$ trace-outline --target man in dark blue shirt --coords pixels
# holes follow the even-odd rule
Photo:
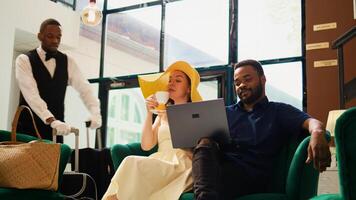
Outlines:
[[[266,78],[261,65],[258,61],[252,60],[247,60],[237,63],[234,67],[234,83],[236,92],[240,99],[240,102],[226,108],[231,138],[232,140],[231,144],[227,145],[218,144],[212,138],[205,138],[201,139],[195,149],[193,157],[193,167],[194,191],[196,200],[228,200],[246,194],[260,192],[268,192],[268,185],[271,179],[272,167],[272,159],[277,156],[282,146],[292,137],[296,137],[304,129],[310,132],[311,138],[308,150],[308,159],[305,161],[308,163],[313,161],[314,167],[321,172],[326,170],[331,161],[329,147],[325,138],[325,130],[321,122],[311,117],[307,114],[287,104],[274,102],[269,102],[265,94],[265,88]]]

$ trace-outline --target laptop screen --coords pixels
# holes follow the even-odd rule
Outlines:
[[[211,137],[219,142],[228,142],[229,138],[229,132],[227,120],[226,115],[226,111],[223,99],[215,99],[217,100],[212,100],[197,102],[188,103],[184,104],[168,106],[167,109],[167,114],[171,135],[172,140],[172,144],[174,148],[190,148],[196,146],[197,142],[202,138],[207,137]]]

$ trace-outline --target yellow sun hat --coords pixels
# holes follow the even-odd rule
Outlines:
[[[158,91],[166,91],[168,90],[168,86],[169,78],[171,72],[176,70],[184,72],[190,79],[191,85],[191,98],[192,102],[201,101],[202,101],[202,98],[197,89],[198,86],[200,82],[200,76],[199,74],[194,67],[193,67],[188,63],[184,61],[177,61],[169,66],[165,71],[166,72],[138,76],[138,79],[141,90],[144,97],[145,98],[157,92]]]

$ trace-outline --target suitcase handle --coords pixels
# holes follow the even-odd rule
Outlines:
[[[75,172],[79,172],[79,129],[72,127],[71,128],[70,132],[73,133],[74,133],[75,137]],[[52,139],[53,143],[56,143],[56,137],[57,133],[56,129],[53,129],[52,135]]]
[[[102,148],[103,148],[101,134],[101,130],[99,127],[96,131],[96,135],[98,143],[98,147],[100,151]]]
[[[86,128],[86,134],[87,148],[91,147],[90,146],[89,137],[89,129],[91,122],[92,121],[87,121],[85,122]]]
[[[101,132],[100,128],[97,128],[96,131],[96,136],[98,143],[98,149],[101,150],[103,148],[101,136]],[[87,146],[89,149],[89,128],[91,124],[91,121],[85,121],[85,125],[87,130],[86,129],[87,141]]]

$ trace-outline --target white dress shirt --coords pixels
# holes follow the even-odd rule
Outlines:
[[[22,54],[17,57],[16,61],[16,65],[15,74],[20,89],[26,101],[34,112],[41,118],[45,124],[47,119],[51,117],[56,117],[49,111],[46,103],[40,96],[36,81],[33,76],[32,69],[28,55]],[[72,58],[67,55],[68,59],[68,85],[71,85],[75,90],[79,92],[81,98],[87,108],[92,115],[100,115],[100,103],[97,97],[95,97],[88,81],[82,74],[80,70],[75,62]],[[40,46],[36,50],[41,60],[53,78],[56,66],[56,60],[52,58],[45,62],[45,56],[46,52]]]

